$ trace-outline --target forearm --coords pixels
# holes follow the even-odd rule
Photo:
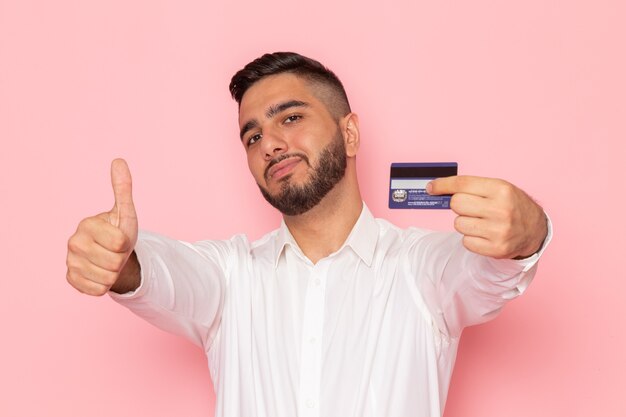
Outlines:
[[[140,231],[132,261],[129,257],[129,269],[124,271],[126,276],[124,287],[116,288],[108,293],[114,300],[161,329],[184,336],[200,346],[210,344],[219,325],[226,285],[223,261],[228,258],[229,243],[211,241],[195,244],[186,243],[153,233]]]
[[[109,290],[119,294],[123,294],[134,291],[138,288],[141,282],[141,268],[135,252],[134,249],[129,258],[121,271],[118,279],[114,285]]]
[[[500,310],[506,303],[520,295],[525,291],[536,273],[538,260],[551,240],[551,224],[548,219],[547,226],[547,234],[539,250],[530,256],[520,260],[506,259],[496,259],[475,254],[460,247],[455,255],[447,265],[443,272],[441,284],[439,288],[442,305],[442,310],[446,312],[446,319],[451,329],[459,333],[464,327],[481,323],[491,319],[497,315]]]
[[[536,270],[536,262],[551,239],[551,228],[548,222],[549,233],[539,252],[523,260],[497,259],[476,254],[466,249],[462,244],[462,236],[444,233],[435,233],[425,236],[417,242],[410,256],[414,261],[413,269],[419,289],[438,327],[450,336],[458,336],[464,327],[484,322],[494,317],[507,302],[523,293],[530,283]]]

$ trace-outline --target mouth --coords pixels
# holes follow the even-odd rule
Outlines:
[[[272,180],[278,180],[285,177],[286,175],[290,174],[297,164],[301,162],[302,158],[298,156],[290,156],[285,158],[284,158],[277,162],[272,161],[268,166],[266,170],[265,177],[266,181]]]

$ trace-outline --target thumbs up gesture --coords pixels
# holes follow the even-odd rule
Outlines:
[[[67,267],[67,280],[77,290],[90,295],[101,296],[109,291],[124,292],[134,290],[139,284],[139,266],[133,251],[137,240],[138,230],[138,222],[132,198],[132,180],[128,166],[123,159],[115,159],[111,165],[111,179],[115,201],[113,208],[109,211],[82,220],[68,242]]]

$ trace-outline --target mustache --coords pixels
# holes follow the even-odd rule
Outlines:
[[[292,153],[290,154],[284,154],[280,155],[277,157],[272,159],[268,164],[264,172],[264,177],[267,181],[268,177],[268,173],[271,167],[284,160],[293,157],[297,157],[304,161],[309,167],[310,165],[309,160],[307,156],[301,153]]]

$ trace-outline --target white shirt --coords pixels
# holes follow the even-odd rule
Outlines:
[[[142,231],[135,249],[141,266],[142,282],[136,292],[111,297],[160,328],[183,335],[204,348],[216,390],[216,417],[408,417],[430,417],[442,415],[462,328],[492,319],[506,302],[524,292],[535,273],[537,261],[551,237],[551,228],[540,253],[523,260],[498,260],[474,254],[463,247],[458,233],[433,232],[415,228],[401,229],[384,220],[374,218],[364,204],[361,215],[343,246],[336,252],[314,264],[304,256],[285,224],[252,244],[242,234],[225,241],[182,242]]]

